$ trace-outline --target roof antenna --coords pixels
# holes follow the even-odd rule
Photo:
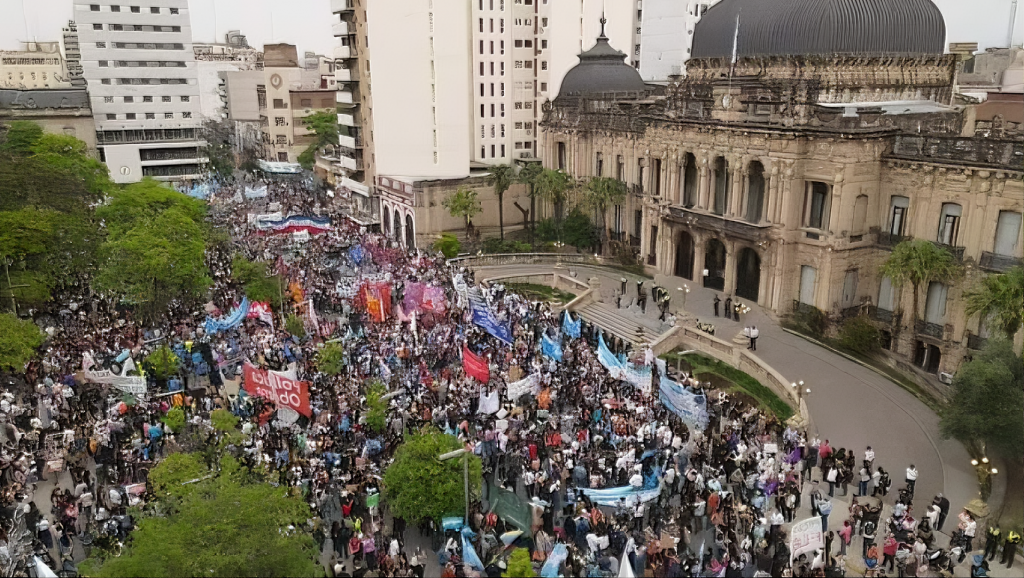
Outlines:
[[[599,38],[607,38],[605,34],[605,25],[607,21],[604,14],[604,11],[602,11],[602,16],[600,20],[601,28]]]

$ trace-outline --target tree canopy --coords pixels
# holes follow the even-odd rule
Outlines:
[[[314,134],[314,141],[299,156],[297,160],[305,169],[311,169],[315,161],[315,154],[318,149],[328,144],[338,145],[339,127],[336,113],[329,111],[317,111],[303,118],[302,121],[308,130]]]
[[[1003,340],[990,340],[979,354],[961,366],[953,380],[953,395],[941,413],[940,427],[944,438],[955,438],[975,447],[982,443],[1006,456],[1019,460],[1024,450],[1024,415],[1020,412],[1024,404],[1024,361],[1014,353],[1011,342]]]
[[[252,301],[261,302],[269,302],[275,311],[281,309],[282,291],[281,285],[283,282],[277,274],[270,275],[269,263],[250,261],[240,254],[236,254],[232,260],[232,278],[244,286],[246,296]]]
[[[462,515],[464,511],[463,467],[462,458],[443,461],[437,459],[439,455],[463,448],[462,442],[433,428],[426,428],[417,433],[406,437],[406,441],[396,449],[394,462],[387,469],[384,476],[384,497],[394,515],[413,523],[430,519],[437,520],[447,515]],[[479,494],[482,476],[480,459],[476,455],[469,454],[469,483],[472,501]]]
[[[979,313],[984,317],[991,316],[996,325],[1007,339],[1011,339],[1024,322],[1024,267],[1016,266],[1004,273],[985,276],[977,287],[964,293],[967,316]]]
[[[490,167],[490,173],[488,177],[488,183],[492,185],[499,202],[498,206],[499,214],[499,238],[504,239],[503,206],[504,194],[516,181],[516,172],[514,166],[507,164],[501,164]]]
[[[573,183],[571,177],[562,171],[551,169],[543,169],[533,180],[534,188],[538,196],[552,203],[555,210],[555,216],[556,222],[561,222],[564,205],[567,199],[567,195]]]
[[[917,239],[900,242],[882,265],[881,274],[889,278],[894,286],[900,287],[909,282],[913,288],[912,316],[911,314],[912,328],[918,318],[918,307],[920,288],[933,281],[947,283],[960,278],[963,273],[963,268],[956,260],[951,252],[929,241]]]
[[[46,335],[32,322],[19,319],[12,314],[0,313],[0,370],[22,371],[25,365],[33,355],[35,351],[43,342]]]
[[[482,211],[482,207],[478,197],[477,191],[460,185],[457,190],[449,194],[442,202],[442,206],[454,217],[462,217],[466,224],[467,229],[471,219]]]
[[[307,532],[306,521],[312,516],[308,504],[299,496],[290,494],[287,489],[255,480],[230,456],[222,457],[219,471],[208,470],[200,454],[172,454],[151,471],[150,482],[157,497],[151,509],[144,512],[120,557],[105,557],[95,551],[93,557],[83,563],[83,573],[100,577],[255,576],[319,576],[324,572],[316,561],[318,546]]]

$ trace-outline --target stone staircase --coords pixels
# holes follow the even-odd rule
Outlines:
[[[662,322],[642,315],[629,309],[617,309],[612,305],[601,303],[591,302],[572,312],[580,316],[587,321],[616,336],[637,346],[646,345],[656,340],[661,334]]]

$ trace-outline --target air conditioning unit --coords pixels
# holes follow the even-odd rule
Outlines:
[[[943,383],[948,385],[952,384],[954,376],[953,374],[946,372],[939,372],[938,377],[939,381]]]

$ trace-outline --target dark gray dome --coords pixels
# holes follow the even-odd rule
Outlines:
[[[735,37],[737,57],[824,55],[903,56],[944,53],[945,31],[943,15],[931,0],[723,0],[708,10],[695,26],[691,58],[732,58]]]
[[[602,31],[595,45],[578,56],[580,62],[564,75],[557,96],[579,97],[594,96],[602,93],[623,92],[645,92],[646,87],[638,71],[624,62],[625,54],[611,47],[603,30],[604,20],[602,17]]]

